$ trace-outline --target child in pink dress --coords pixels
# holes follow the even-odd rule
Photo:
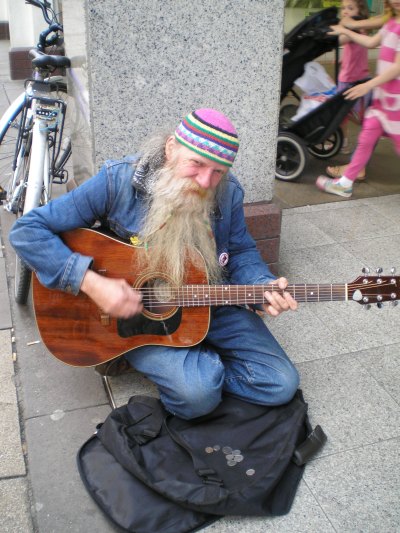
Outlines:
[[[338,78],[338,90],[340,91],[351,87],[354,82],[370,77],[368,65],[368,49],[352,41],[344,35],[339,35],[339,42],[343,47],[341,62],[341,66]],[[341,19],[345,17],[360,17],[367,20],[369,15],[368,7],[365,0],[342,0],[341,7]],[[357,122],[359,125],[363,118],[364,112],[370,102],[370,95],[366,95],[364,98],[359,100],[352,109],[352,114],[357,116]],[[344,137],[341,152],[345,154],[351,153],[348,138],[348,124],[349,118],[346,117],[341,126]]]
[[[332,34],[348,36],[351,40],[369,48],[374,48],[381,44],[377,67],[377,75],[367,82],[355,86],[344,93],[346,98],[350,99],[361,98],[374,88],[372,106],[366,111],[361,132],[358,139],[357,147],[349,164],[346,169],[345,174],[338,179],[330,179],[325,176],[318,177],[316,184],[319,189],[329,193],[345,197],[351,197],[353,189],[353,184],[359,172],[365,167],[371,156],[377,142],[381,136],[386,135],[393,140],[397,152],[400,156],[400,0],[388,0],[395,14],[383,27],[377,34],[371,37],[364,35],[358,34],[341,26],[332,26]]]

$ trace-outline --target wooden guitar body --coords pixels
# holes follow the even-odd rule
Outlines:
[[[50,290],[41,285],[33,275],[33,291],[34,307],[38,328],[43,341],[51,353],[65,363],[75,366],[93,366],[110,360],[132,349],[145,345],[156,345],[182,347],[192,346],[200,342],[206,335],[209,327],[210,307],[178,307],[172,303],[168,306],[162,305],[159,309],[151,307],[138,317],[126,321],[114,319],[105,314],[84,294],[80,292],[77,296],[57,290]],[[61,236],[66,245],[74,251],[94,258],[93,270],[109,278],[125,278],[133,288],[145,287],[154,279],[165,279],[164,273],[139,272],[137,256],[143,253],[143,249],[137,248],[89,229],[79,229],[65,233]],[[206,269],[197,268],[192,264],[187,264],[188,281],[194,284],[207,284]]]

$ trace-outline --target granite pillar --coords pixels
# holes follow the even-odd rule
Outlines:
[[[184,0],[105,0],[69,0],[63,3],[66,53],[73,60],[69,81],[74,93],[76,126],[73,142],[75,177],[78,184],[94,173],[106,159],[122,157],[137,150],[144,138],[156,130],[165,127],[173,129],[184,114],[198,107],[215,107],[229,116],[237,128],[241,147],[233,169],[246,189],[246,203],[270,202],[273,195],[281,70],[284,7],[283,0],[199,0],[195,3]]]

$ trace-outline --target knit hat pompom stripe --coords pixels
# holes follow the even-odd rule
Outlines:
[[[217,127],[212,127],[198,117],[195,111],[187,116],[184,120],[189,126],[201,132],[206,135],[209,135],[211,139],[217,140],[217,139],[223,143],[228,145],[233,148],[238,147],[239,145],[237,134],[228,133]]]
[[[230,150],[236,150],[238,146],[238,142],[230,142],[224,139],[220,138],[206,130],[202,131],[199,127],[193,126],[185,117],[182,122],[183,126],[186,131],[190,131],[194,136],[201,137],[209,140],[219,145],[223,148]]]
[[[200,109],[191,113],[184,118],[176,129],[175,134],[176,140],[188,148],[203,156],[227,166],[232,166],[239,147],[238,137],[235,129],[227,117],[215,110],[211,109]]]

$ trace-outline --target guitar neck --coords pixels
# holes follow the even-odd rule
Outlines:
[[[176,290],[174,300],[175,304],[182,307],[232,305],[258,304],[267,302],[264,295],[265,291],[276,292],[282,293],[283,291],[277,287],[268,285],[186,285]],[[348,289],[347,284],[296,284],[292,285],[288,285],[285,291],[291,294],[296,301],[301,302],[343,301],[348,299]]]

